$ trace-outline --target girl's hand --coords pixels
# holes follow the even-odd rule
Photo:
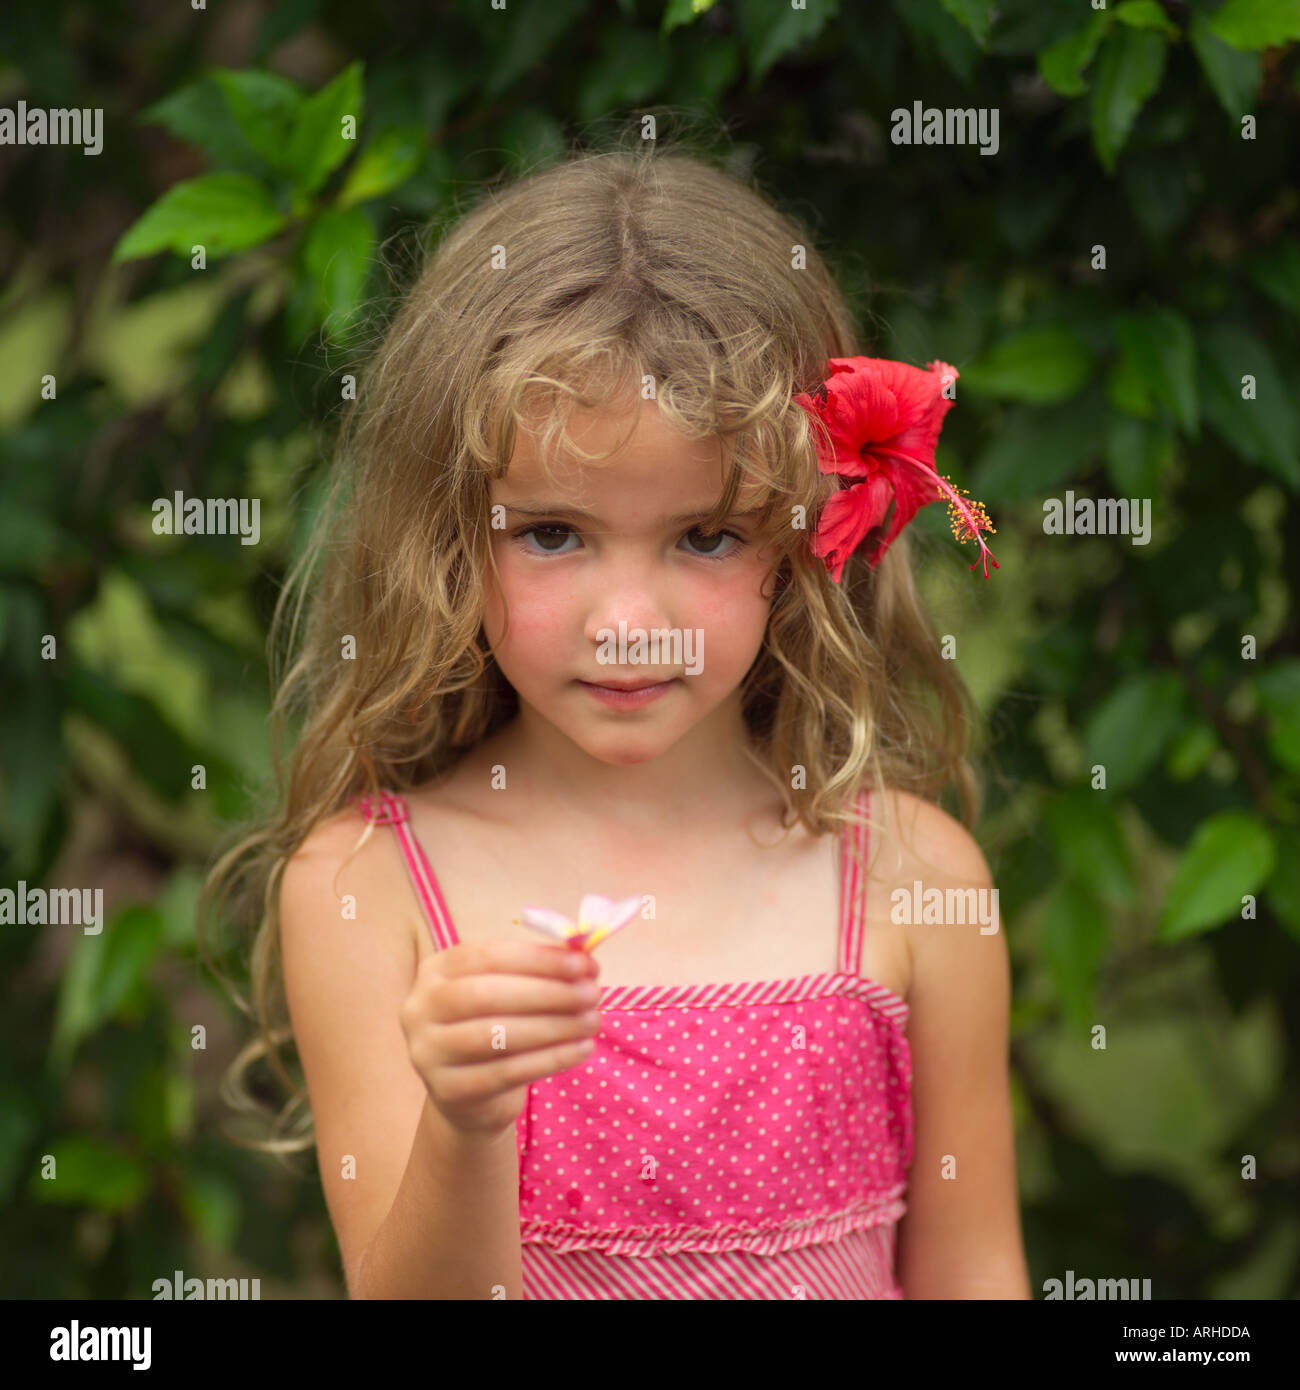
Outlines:
[[[581,949],[499,940],[458,944],[425,957],[400,1014],[411,1062],[424,1082],[433,1105],[453,1129],[480,1138],[497,1137],[517,1121],[530,1083],[586,1061],[600,1025],[596,1005],[597,962]]]

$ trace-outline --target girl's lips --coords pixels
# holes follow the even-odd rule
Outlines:
[[[658,681],[652,680],[645,680],[627,683],[613,682],[582,682],[586,684],[596,685],[601,688],[622,691],[631,691],[646,688],[658,684],[667,684],[672,678]]]
[[[579,682],[593,697],[608,706],[616,708],[633,708],[648,704],[660,698],[676,684],[676,678],[630,690],[605,686],[581,680]]]

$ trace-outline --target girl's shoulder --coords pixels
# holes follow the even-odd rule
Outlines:
[[[318,923],[322,917],[362,920],[382,928],[391,938],[392,951],[413,961],[414,919],[399,846],[387,828],[376,824],[367,836],[368,822],[355,802],[319,819],[285,863],[279,889],[281,933],[295,931],[295,923]]]
[[[949,880],[976,887],[992,885],[988,865],[975,838],[959,821],[935,803],[913,793],[897,788],[887,788],[883,796],[872,794],[869,815],[873,877]]]
[[[987,862],[973,836],[962,824],[933,802],[902,789],[888,788],[883,796],[873,794],[869,813],[870,835],[866,913],[868,940],[873,932],[880,943],[888,942],[905,971],[909,995],[934,955],[933,946],[943,943],[950,964],[957,935],[935,931],[937,919],[960,916],[975,928],[962,937],[987,942],[998,909]],[[992,953],[977,950],[978,970],[987,969]]]
[[[372,846],[383,843],[385,837],[374,834],[364,835],[369,823],[358,803],[353,801],[339,809],[322,816],[312,827],[288,859],[286,868],[290,865],[304,866],[310,864],[316,870],[326,867],[340,868],[346,862],[359,862],[363,869],[384,857],[375,854]]]
[[[978,1023],[967,1018],[968,1027],[986,1030],[996,1041],[997,1029],[1003,1026],[1008,974],[1008,957],[996,889],[985,857],[971,832],[935,803],[900,789],[890,789],[884,797],[873,797],[870,815],[872,839],[867,907],[868,932],[902,944],[907,964],[907,999],[913,1007],[912,1032],[933,1026],[941,1036],[968,1009],[970,997],[979,997],[985,1009]]]

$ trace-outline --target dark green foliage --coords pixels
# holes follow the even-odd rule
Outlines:
[[[1294,1298],[1300,1290],[1300,1212],[1296,1212],[1300,961],[1300,505],[1300,231],[1295,160],[1300,74],[1295,5],[1278,0],[1128,0],[1096,13],[1075,0],[809,0],[805,11],[749,0],[512,0],[505,13],[476,0],[421,5],[304,0],[273,5],[250,35],[217,31],[219,5],[160,23],[126,0],[50,1],[4,16],[9,103],[104,108],[104,152],[45,146],[6,151],[0,375],[0,883],[103,883],[111,910],[98,936],[73,927],[0,927],[5,1047],[0,1053],[0,1296],[143,1297],[170,1272],[262,1276],[264,1295],[339,1296],[337,1255],[309,1155],[294,1175],[221,1139],[216,1077],[244,1037],[244,1024],[198,968],[192,918],[200,873],[267,776],[265,630],[275,595],[319,500],[321,443],[339,405],[339,376],[388,308],[397,254],[482,181],[556,158],[572,135],[657,114],[661,134],[720,118],[771,194],[809,220],[868,331],[869,354],[953,363],[962,372],[939,463],[990,509],[1002,570],[985,585],[933,515],[924,589],[990,722],[992,780],[980,836],[999,886],[1016,979],[1012,1029],[1021,1182],[1033,1287],[1063,1275],[1151,1278],[1156,1296]],[[260,497],[262,542],[154,534],[152,503],[175,495]],[[1000,110],[999,150],[891,143],[891,111],[923,105]],[[1043,503],[1073,495],[1150,499],[1150,538],[1046,533]]]

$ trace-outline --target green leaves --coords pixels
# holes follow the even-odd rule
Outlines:
[[[204,246],[207,256],[219,256],[260,244],[287,226],[286,207],[295,218],[310,211],[310,198],[354,149],[362,114],[362,64],[355,61],[316,94],[306,98],[293,82],[270,72],[218,70],[149,109],[146,117],[201,145],[218,163],[236,164],[239,172],[215,172],[182,182],[167,190],[122,237],[112,255],[115,263],[168,250],[189,257],[194,246]],[[381,132],[349,179],[343,209],[394,187],[416,170],[422,155],[422,134],[409,126]]]
[[[287,325],[292,340],[303,341],[321,324],[335,338],[352,322],[360,306],[375,244],[374,228],[357,206],[398,186],[418,171],[428,147],[424,130],[410,123],[389,126],[373,137],[348,173],[332,208],[316,209],[311,200],[355,148],[363,110],[362,64],[354,61],[317,93],[306,97],[291,81],[270,72],[217,70],[151,109],[148,116],[202,145],[214,158],[242,165],[240,172],[214,172],[173,186],[126,232],[113,253],[117,262],[168,250],[187,256],[199,245],[212,257],[258,245],[301,218],[306,224],[293,258],[298,277],[290,292]]]
[[[309,323],[323,323],[330,337],[340,336],[351,324],[360,305],[374,249],[374,233],[369,220],[361,209],[354,208],[345,211],[334,209],[324,212],[313,222],[302,244],[300,262],[303,277],[300,284],[310,296],[307,318],[298,322],[298,329]]]
[[[288,168],[293,171],[293,186],[298,193],[313,194],[337,166],[354,150],[362,113],[362,64],[355,61],[325,87],[304,102],[295,119],[287,147]]]
[[[1135,28],[1159,30],[1171,39],[1177,39],[1181,33],[1157,0],[1123,0],[1114,9],[1115,20]]]
[[[1010,408],[1001,418],[1000,425],[976,463],[971,491],[988,505],[1037,497],[1084,468],[1100,444],[1096,429],[1101,392],[1089,390],[1050,410],[1021,405]]]
[[[1239,811],[1226,811],[1209,818],[1200,825],[1182,856],[1167,895],[1158,935],[1166,942],[1197,934],[1233,918],[1240,920],[1243,896],[1255,893],[1274,870],[1275,848],[1270,831],[1255,816]]]
[[[1114,170],[1116,156],[1125,143],[1136,115],[1160,84],[1165,62],[1165,39],[1178,39],[1179,31],[1155,0],[1127,0],[1116,7],[1091,11],[1086,23],[1078,30],[1037,52],[1038,72],[1059,96],[1077,97],[1089,90],[1083,74],[1101,48],[1102,56],[1096,72],[1091,118],[1095,150],[1108,173]]]
[[[981,46],[966,23],[957,18],[938,0],[892,0],[892,8],[910,32],[912,42],[927,67],[935,60],[941,61],[965,87],[970,85],[981,58]]]
[[[690,24],[701,15],[713,7],[715,0],[668,0],[661,23],[660,30],[661,35],[666,36],[675,28]]]
[[[293,169],[289,157],[289,138],[302,101],[302,92],[296,84],[273,73],[254,70],[217,70],[213,75],[231,113],[250,146],[273,168]]]
[[[1227,114],[1235,122],[1252,110],[1260,81],[1261,63],[1257,53],[1241,51],[1224,42],[1214,31],[1210,19],[1200,11],[1193,14],[1189,35],[1192,46],[1207,82]]]
[[[350,64],[320,91],[307,97],[296,83],[269,71],[216,69],[148,108],[140,120],[164,124],[173,134],[203,149],[215,166],[256,176],[264,183],[283,182],[301,196],[314,192],[354,148],[362,117],[362,63]],[[350,118],[350,139],[343,125]]]
[[[939,0],[944,9],[966,28],[979,46],[984,49],[987,45],[990,31],[997,7],[996,0]]]
[[[266,188],[245,174],[219,173],[200,176],[174,185],[121,237],[112,255],[114,263],[137,258],[167,249],[189,258],[195,245],[202,245],[211,257],[249,248],[268,239],[284,227],[285,219]]]
[[[1203,390],[1206,412],[1217,431],[1237,454],[1270,470],[1294,490],[1300,489],[1300,421],[1294,401],[1294,387],[1286,384],[1265,342],[1238,323],[1224,321],[1203,328],[1200,333]]]
[[[225,1251],[232,1248],[238,1231],[241,1208],[240,1194],[235,1184],[221,1176],[198,1169],[190,1173],[180,1186],[178,1201],[190,1225],[210,1248]]]
[[[31,862],[38,852],[37,837],[44,831],[56,807],[66,763],[62,724],[64,694],[47,670],[22,670],[28,663],[39,663],[39,642],[33,639],[33,625],[38,633],[45,627],[37,604],[24,590],[16,588],[4,592],[6,627],[12,630],[5,643],[5,679],[0,684],[0,764],[4,771],[4,814],[10,828],[10,853],[22,862]]]
[[[523,76],[539,66],[564,35],[589,10],[585,0],[518,0],[510,8],[511,17],[492,44],[495,60],[482,86],[482,99],[496,98]],[[491,17],[499,22],[505,18],[499,13]]]
[[[1108,792],[1125,791],[1137,785],[1161,754],[1182,723],[1183,686],[1172,672],[1143,672],[1128,678],[1097,707],[1084,731],[1088,764],[1105,766]]]
[[[1040,929],[1041,948],[1058,996],[1062,999],[1067,1017],[1074,1028],[1084,1026],[1092,1013],[1096,971],[1109,946],[1110,935],[1106,910],[1085,880],[1061,879],[1049,893],[1044,906]]]
[[[1173,432],[1162,423],[1149,421],[1122,414],[1110,414],[1106,436],[1106,462],[1108,474],[1119,495],[1125,497],[1154,498],[1158,495],[1160,479],[1171,455],[1174,441]]]
[[[767,73],[782,57],[820,35],[827,24],[839,17],[839,0],[824,0],[797,10],[787,4],[772,5],[766,0],[738,0],[737,7],[750,69],[748,89],[756,91]]]
[[[86,550],[79,540],[68,534],[46,515],[19,505],[0,506],[0,574],[36,572],[58,559],[82,558]],[[3,634],[0,630],[0,648],[3,648]]]
[[[1269,749],[1278,762],[1300,772],[1300,660],[1291,659],[1279,663],[1255,678],[1254,686],[1261,703],[1269,717]]]
[[[1300,0],[1228,0],[1209,21],[1209,28],[1220,39],[1238,49],[1259,49],[1276,46],[1300,38]]]
[[[1065,326],[1047,325],[1022,331],[1002,340],[986,353],[961,369],[961,384],[976,392],[1038,404],[1058,403],[1075,395],[1086,382],[1091,370],[1091,356],[1082,341]]]
[[[1070,97],[1084,94],[1088,85],[1083,79],[1083,71],[1091,62],[1103,37],[1109,28],[1114,14],[1111,10],[1092,11],[1089,21],[1077,32],[1055,42],[1037,54],[1038,69],[1044,80],[1061,96]]]
[[[134,904],[113,915],[98,934],[84,935],[77,928],[61,927],[48,930],[77,931],[61,979],[49,1054],[50,1069],[57,1075],[65,1074],[78,1045],[118,1012],[145,980],[163,946],[166,927],[162,914],[152,907]]]
[[[1166,407],[1182,430],[1193,437],[1199,436],[1199,410],[1196,383],[1196,346],[1191,327],[1183,316],[1170,309],[1162,308],[1143,314],[1122,315],[1115,324],[1121,351],[1120,374],[1129,374],[1138,390]],[[1123,399],[1116,399],[1115,404],[1124,406]]]
[[[1124,904],[1131,898],[1135,887],[1132,866],[1122,827],[1115,814],[1113,802],[1103,794],[1077,786],[1062,794],[1050,803],[1046,818],[1058,861],[1066,867],[1075,879],[1089,885],[1102,900],[1112,905]]]
[[[1276,866],[1265,888],[1265,895],[1269,906],[1283,926],[1296,941],[1300,942],[1300,832],[1288,827],[1278,831],[1275,836],[1276,854]]]
[[[140,113],[136,120],[142,124],[161,124],[177,138],[203,151],[216,171],[241,172],[264,178],[272,174],[271,166],[252,143],[230,105],[230,87],[218,81],[218,70],[169,94]]]
[[[1170,747],[1165,762],[1165,769],[1169,777],[1175,781],[1188,781],[1202,771],[1208,761],[1220,747],[1218,735],[1212,724],[1205,719],[1189,722]]]
[[[598,120],[612,108],[647,101],[667,80],[672,68],[672,56],[668,44],[658,35],[640,32],[626,33],[626,25],[614,20],[601,34],[600,60],[593,66],[579,90],[577,104],[580,117],[588,121]]]
[[[421,162],[428,145],[427,133],[415,126],[396,126],[379,132],[361,152],[349,170],[336,201],[336,208],[346,209],[387,192],[402,183],[413,174]]]
[[[1164,71],[1167,43],[1159,32],[1123,24],[1114,26],[1106,38],[1099,57],[1091,107],[1091,122],[1094,145],[1103,168],[1113,174],[1119,152],[1125,143],[1141,108],[1158,88]]]
[[[33,1201],[41,1203],[88,1206],[104,1213],[124,1212],[138,1203],[148,1190],[148,1172],[138,1160],[121,1149],[88,1135],[76,1134],[54,1140],[47,1148],[55,1163],[54,1176],[46,1178],[36,1171],[28,1181],[28,1194]]]
[[[1252,281],[1269,297],[1300,318],[1300,248],[1292,238],[1279,240],[1263,251],[1246,259],[1245,268]]]

